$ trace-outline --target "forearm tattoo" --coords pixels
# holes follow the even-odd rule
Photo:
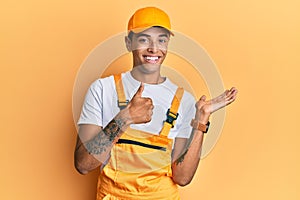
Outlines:
[[[189,149],[193,138],[195,133],[194,132],[193,130],[190,137],[191,138],[189,138],[185,147],[185,152],[180,155],[176,160],[175,162],[176,164],[177,165],[183,162],[186,154],[187,154],[187,153]]]
[[[109,146],[111,146],[115,138],[117,137],[125,123],[122,119],[113,119],[108,125],[91,140],[87,142],[85,146],[89,153],[92,154],[100,154],[106,151]]]
[[[180,156],[175,162],[176,164],[177,165],[183,162],[185,156],[188,150],[187,150],[181,155]]]

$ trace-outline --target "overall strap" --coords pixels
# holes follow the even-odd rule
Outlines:
[[[123,87],[121,74],[116,74],[118,75],[114,75],[115,87],[116,85],[116,90],[118,98],[118,106],[121,110],[125,108],[127,105],[129,101],[127,100],[124,92],[124,88]]]
[[[177,88],[177,89],[171,104],[171,108],[169,109],[168,110],[166,114],[167,114],[167,118],[160,133],[160,136],[167,137],[170,131],[170,129],[174,127],[176,120],[179,114],[178,115],[178,110],[184,91],[184,89],[182,88]]]

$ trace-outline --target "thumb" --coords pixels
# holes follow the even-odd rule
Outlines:
[[[204,95],[200,97],[201,102],[202,101],[205,101],[206,100],[206,96]]]
[[[141,97],[142,95],[142,93],[144,89],[144,85],[141,81],[141,84],[134,96],[135,97],[136,96]]]

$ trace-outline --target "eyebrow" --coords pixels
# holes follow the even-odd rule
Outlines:
[[[138,36],[137,37],[145,36],[146,37],[150,37],[152,36],[144,33],[140,33],[136,35]],[[159,37],[169,37],[169,35],[167,34],[160,34]]]

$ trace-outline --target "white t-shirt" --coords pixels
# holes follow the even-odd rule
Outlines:
[[[77,125],[84,124],[92,124],[104,127],[115,117],[120,110],[117,103],[118,100],[113,75],[105,78],[99,79],[92,83],[86,95],[81,114]],[[153,134],[158,135],[161,130],[166,119],[166,114],[170,106],[177,89],[177,86],[171,82],[168,78],[161,84],[144,84],[144,90],[141,97],[147,97],[151,98],[154,106],[152,118],[150,122],[142,124],[132,124],[130,127],[134,129],[145,131]],[[195,114],[195,98],[189,93],[185,91],[180,104],[178,112],[179,114],[174,127],[171,130],[168,137],[174,139],[175,137],[188,138],[192,130],[190,123]],[[122,73],[122,80],[126,99],[130,101],[136,92],[141,83],[133,78],[130,72]]]

